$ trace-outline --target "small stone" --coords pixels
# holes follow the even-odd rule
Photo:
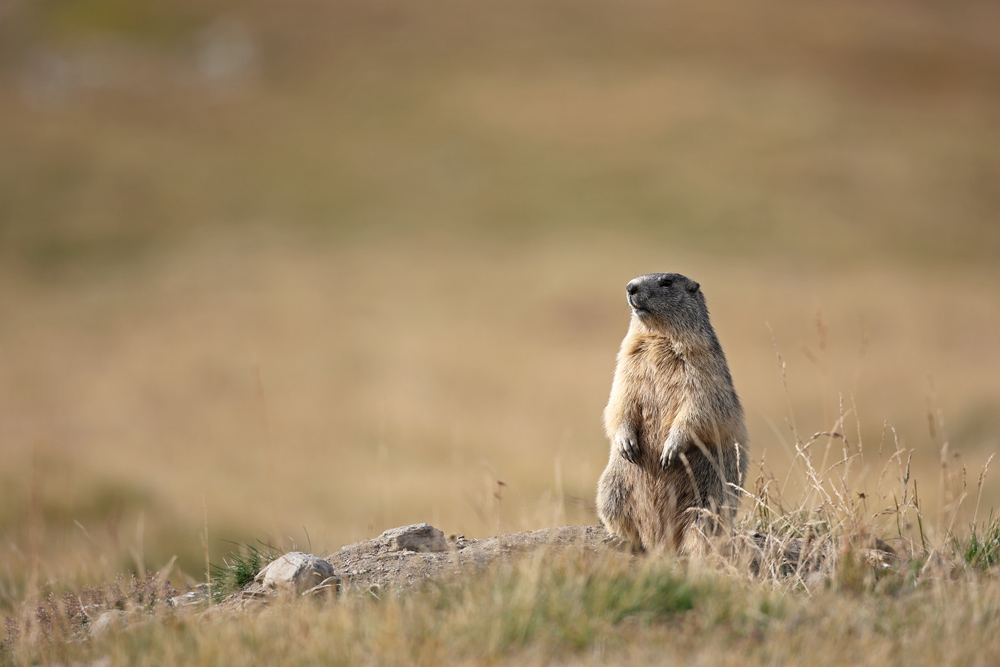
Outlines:
[[[341,579],[329,562],[317,556],[298,552],[289,552],[276,559],[261,570],[254,579],[266,592],[303,594],[310,593],[324,593],[332,591],[334,594],[339,590]]]
[[[389,551],[438,552],[448,551],[448,543],[442,531],[426,523],[420,523],[391,529],[382,533],[378,539],[386,542]]]
[[[120,611],[115,610],[113,611],[106,611],[100,614],[96,620],[90,625],[90,636],[96,639],[103,636],[114,630],[124,627],[126,625],[125,614]]]

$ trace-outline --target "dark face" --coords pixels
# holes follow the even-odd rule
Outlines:
[[[707,312],[703,296],[698,283],[682,275],[674,273],[657,273],[643,275],[629,282],[626,289],[628,302],[635,316],[651,325],[684,326],[690,327],[705,320]]]

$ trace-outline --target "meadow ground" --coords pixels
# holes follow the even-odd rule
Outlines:
[[[979,475],[1000,442],[1000,99],[999,16],[992,4],[749,2],[664,8],[646,3],[430,3],[244,3],[68,1],[8,4],[0,16],[0,614],[31,615],[35,601],[133,573],[160,573],[179,587],[205,579],[205,563],[252,539],[324,553],[398,525],[421,521],[474,538],[517,530],[594,521],[593,490],[608,453],[599,422],[628,315],[622,287],[634,275],[662,269],[683,272],[702,283],[747,414],[754,460],[750,478],[774,479],[786,530],[805,530],[827,510],[845,535],[863,526],[901,541],[920,564],[936,551],[964,564],[955,542],[1000,505],[1000,485]],[[322,610],[323,632],[347,638],[344,660],[483,659],[598,661],[602,650],[652,661],[660,648],[714,662],[742,654],[791,660],[812,646],[831,663],[856,648],[819,628],[842,627],[871,639],[872,659],[947,655],[972,665],[995,649],[997,594],[994,570],[960,565],[954,578],[914,575],[906,584],[844,583],[809,591],[670,563],[625,566],[630,582],[662,576],[692,590],[693,611],[660,613],[657,601],[623,616],[619,605],[589,612],[583,640],[551,637],[550,613],[515,642],[496,628],[525,609],[506,599],[503,571],[457,595],[493,599],[479,617],[435,591],[380,606],[358,600]],[[145,641],[181,662],[211,651],[263,650],[264,623],[310,631],[309,611],[253,617],[246,642],[206,642],[243,626],[174,618],[166,628],[58,655],[124,656]],[[574,561],[530,565],[580,583],[605,565]],[[818,433],[807,449],[828,490],[820,494],[796,450]],[[438,644],[424,622],[454,629],[455,645]],[[845,453],[851,458],[849,484],[837,485]],[[741,519],[751,528],[761,519],[749,502]],[[590,595],[568,586],[569,609]]]
[[[857,269],[844,276],[802,277],[793,269],[741,266],[660,248],[632,249],[611,238],[590,245],[550,239],[524,247],[448,243],[356,242],[346,249],[263,242],[255,250],[212,244],[149,268],[69,284],[4,280],[3,311],[19,315],[5,321],[4,518],[6,529],[5,585],[22,592],[26,573],[59,581],[82,560],[158,570],[175,554],[184,576],[197,578],[205,567],[200,535],[207,515],[212,556],[225,554],[226,542],[258,538],[330,551],[399,524],[428,521],[448,531],[478,537],[496,533],[495,480],[504,481],[503,529],[509,531],[569,523],[592,523],[595,482],[608,457],[600,422],[618,345],[629,320],[622,287],[630,276],[667,265],[700,279],[748,414],[754,460],[782,479],[794,453],[793,423],[803,441],[816,432],[838,430],[869,456],[860,492],[871,492],[896,442],[913,453],[912,467],[930,508],[949,504],[938,481],[942,464],[976,476],[995,447],[992,405],[1000,364],[993,336],[999,325],[995,284],[981,275]],[[996,485],[986,485],[984,507],[997,504]]]
[[[952,530],[941,543],[923,529],[924,515],[902,448],[892,453],[874,494],[864,497],[853,489],[852,464],[864,464],[862,455],[845,447],[826,472],[816,469],[810,441],[799,444],[795,462],[807,484],[800,498],[784,497],[779,480],[760,475],[754,482],[736,535],[755,529],[786,545],[795,538],[823,559],[794,562],[764,557],[763,565],[748,569],[750,552],[730,549],[741,541],[717,540],[696,557],[646,554],[583,545],[530,551],[496,560],[487,570],[434,580],[405,589],[345,585],[337,599],[279,598],[243,609],[228,604],[176,607],[166,572],[76,589],[27,604],[6,619],[7,635],[0,647],[2,664],[427,664],[605,664],[625,661],[662,664],[788,664],[991,665],[1000,657],[996,628],[1000,615],[1000,519],[994,517]],[[870,506],[889,497],[893,504],[872,515]],[[971,495],[978,504],[985,477],[981,474]],[[889,540],[870,552],[875,532]],[[961,475],[943,478],[947,486],[963,484]]]

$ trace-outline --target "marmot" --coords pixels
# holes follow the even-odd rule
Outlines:
[[[696,523],[706,534],[715,534],[735,516],[748,466],[748,439],[742,407],[735,390],[722,348],[710,323],[706,302],[698,283],[680,274],[660,273],[640,276],[627,284],[627,300],[632,309],[631,323],[618,355],[610,399],[604,414],[605,431],[610,441],[610,460],[598,483],[597,504],[598,517],[611,536],[631,542],[635,549],[680,548],[687,529]]]

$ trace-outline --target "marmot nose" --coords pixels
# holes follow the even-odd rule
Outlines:
[[[626,288],[628,295],[634,295],[639,289],[637,281],[633,280],[628,283]]]

